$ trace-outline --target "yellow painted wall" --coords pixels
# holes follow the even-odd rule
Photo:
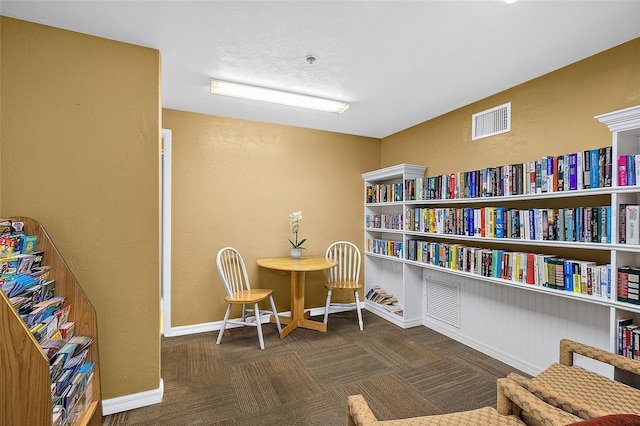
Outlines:
[[[612,144],[609,129],[592,117],[600,114],[640,104],[640,42],[639,38],[482,100],[385,138],[382,143],[382,159],[383,167],[405,162],[428,165],[428,175],[434,175],[471,170],[538,159],[544,155],[558,155]],[[471,115],[507,102],[512,102],[512,132],[474,141],[471,140]]]
[[[3,17],[1,36],[1,140],[0,171],[1,217],[29,215],[42,223],[97,310],[103,399],[107,399],[158,388],[160,376],[159,331],[159,200],[160,58],[159,51]]]
[[[2,150],[2,113],[1,115],[2,107],[2,95],[1,97],[2,89],[2,41],[3,25],[3,21],[4,20],[0,19],[0,164],[1,166]],[[0,216],[1,218],[2,206],[2,173],[0,173]]]
[[[351,240],[363,248],[362,214],[363,184],[361,173],[380,168],[380,140],[294,127],[253,122],[164,109],[163,114],[163,128],[172,130],[172,312],[172,327],[190,325],[222,320],[226,306],[224,298],[225,293],[215,265],[215,257],[218,250],[227,245],[237,248],[243,256],[253,286],[274,288],[274,297],[279,310],[289,310],[290,298],[289,275],[258,269],[256,258],[289,255],[290,246],[288,239],[294,237],[288,226],[288,214],[299,209],[303,214],[299,236],[308,240],[304,245],[307,249],[303,254],[322,255],[329,242],[341,239]],[[322,284],[324,277],[320,271],[306,274],[306,307],[324,306],[326,292]]]

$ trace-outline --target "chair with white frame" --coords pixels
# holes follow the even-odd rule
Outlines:
[[[360,251],[356,245],[348,241],[338,241],[329,245],[326,250],[325,257],[330,260],[338,261],[337,265],[328,270],[327,279],[325,286],[328,291],[326,302],[324,317],[324,323],[327,324],[328,320],[328,315],[331,308],[338,308],[351,307],[355,306],[357,313],[360,330],[363,330],[363,323],[358,291],[364,287],[359,281],[361,261],[361,255]],[[331,303],[332,294],[334,290],[346,290],[353,291],[354,295],[355,303]]]
[[[217,268],[227,293],[225,300],[228,304],[224,319],[216,343],[220,344],[226,325],[231,324],[257,327],[260,349],[264,349],[261,316],[269,314],[274,317],[279,333],[282,329],[272,295],[273,289],[251,289],[244,261],[239,252],[231,247],[225,247],[219,250],[216,259]],[[229,319],[231,309],[234,304],[242,306],[242,317],[238,319]],[[260,310],[258,304],[268,299],[273,311]],[[254,306],[248,309],[247,305]]]

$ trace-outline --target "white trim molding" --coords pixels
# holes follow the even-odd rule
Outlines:
[[[109,399],[102,400],[103,414],[104,416],[156,404],[161,403],[163,399],[164,387],[163,381],[161,377],[158,389],[123,396]]]
[[[171,327],[166,330],[164,336],[167,337],[172,337],[220,330],[223,321],[217,321],[215,322],[204,323],[185,326]],[[310,314],[312,316],[317,316],[324,315],[324,307],[315,307],[317,308],[306,309]],[[330,313],[352,310],[356,310],[354,306],[350,308],[341,309],[339,308],[334,308],[330,310]],[[291,316],[290,310],[285,312],[278,312],[278,316]],[[263,324],[268,322],[270,314],[266,314],[262,320]],[[227,324],[227,328],[239,327],[240,326]],[[364,308],[364,302],[361,302],[361,307]]]

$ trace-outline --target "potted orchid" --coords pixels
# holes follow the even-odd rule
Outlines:
[[[295,242],[290,239],[289,240],[292,246],[291,253],[292,259],[296,260],[300,259],[303,248],[304,250],[305,248],[301,246],[306,242],[306,238],[298,240],[298,233],[300,225],[300,221],[302,220],[302,211],[293,211],[289,216],[289,225],[291,232],[295,234]]]

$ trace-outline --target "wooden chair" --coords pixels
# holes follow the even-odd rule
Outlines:
[[[575,354],[576,354],[608,364],[623,372],[640,377],[640,361],[568,339],[561,339],[559,363],[554,363],[548,368],[533,378],[527,378],[516,373],[510,373],[508,377],[517,382],[539,398],[552,405],[585,419],[595,418],[615,414],[631,414],[640,415],[640,390],[618,381],[613,380],[573,364]]]
[[[348,290],[353,291],[358,318],[360,330],[363,330],[363,324],[361,310],[359,300],[359,290],[363,287],[359,280],[361,261],[361,253],[356,245],[347,241],[338,241],[329,245],[324,256],[329,259],[338,261],[338,265],[328,270],[327,281],[325,285],[328,291],[326,302],[324,317],[324,323],[327,324],[329,311],[331,307],[338,307],[353,306],[353,304],[332,304],[331,301],[333,290]]]
[[[472,410],[436,415],[432,415],[382,421],[378,419],[361,394],[347,396],[347,426],[375,426],[379,425],[410,426],[416,426],[420,425],[431,426],[524,426],[531,425],[556,426],[569,425],[582,420],[578,417],[550,405],[539,399],[511,379],[502,378],[497,380],[497,402],[496,407],[484,407]],[[528,419],[532,419],[532,423],[527,423],[520,417],[525,414]]]
[[[220,344],[227,323],[239,325],[256,327],[258,333],[260,348],[264,349],[262,326],[260,316],[266,314],[272,314],[275,319],[278,331],[282,331],[272,294],[273,290],[269,289],[251,289],[243,259],[238,251],[231,247],[225,247],[219,250],[216,259],[217,268],[227,293],[225,300],[228,305],[222,325],[216,343]],[[231,309],[234,304],[242,306],[242,317],[238,319],[229,319]],[[268,299],[271,305],[272,311],[260,310],[258,303]],[[247,308],[246,304],[253,305],[253,308]]]

